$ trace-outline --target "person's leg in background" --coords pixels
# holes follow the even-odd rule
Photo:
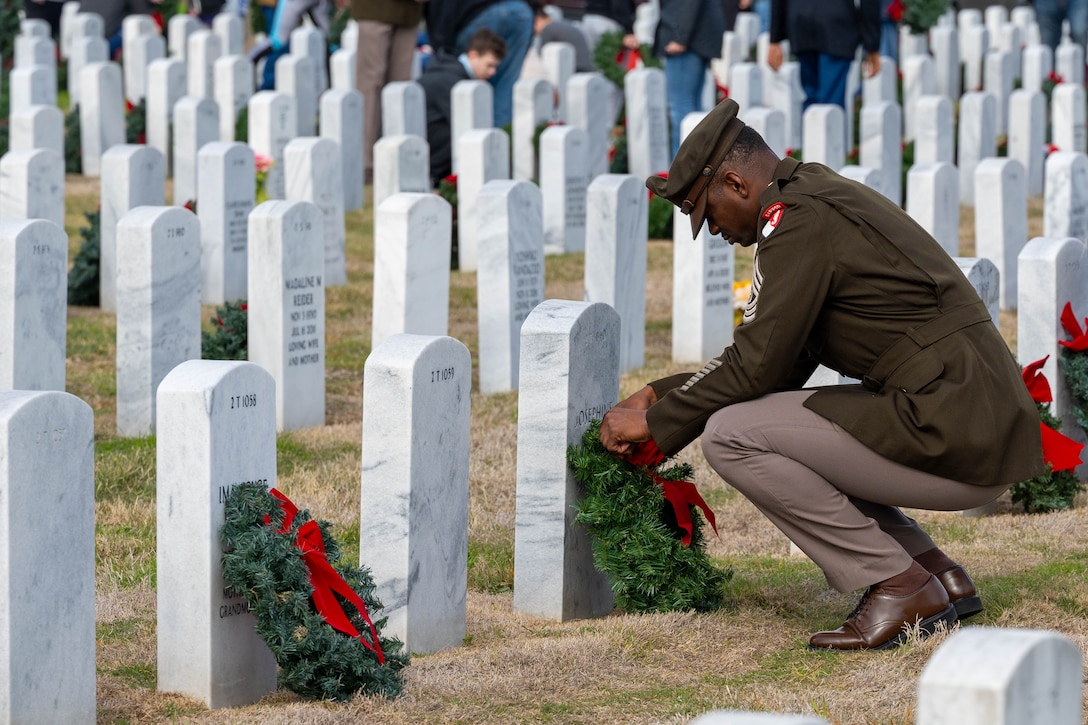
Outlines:
[[[1070,23],[1071,39],[1083,48],[1088,44],[1088,0],[1068,0],[1066,16]]]
[[[533,39],[533,11],[524,0],[502,0],[484,10],[465,26],[458,34],[456,41],[457,53],[465,52],[470,39],[477,30],[486,27],[499,35],[506,45],[506,54],[499,66],[494,77],[490,80],[494,89],[494,126],[499,129],[512,122],[512,94],[514,84],[520,76],[522,65]]]
[[[818,96],[819,100],[814,101],[820,103],[833,103],[845,109],[846,83],[852,60],[820,53],[819,58],[819,71]]]
[[[1035,0],[1034,5],[1042,43],[1054,50],[1061,40],[1062,25],[1065,15],[1059,0]]]
[[[364,135],[363,140],[363,155],[366,165],[366,178],[368,182],[372,179],[374,167],[373,156],[374,144],[382,135],[382,87],[394,81],[411,81],[411,52],[416,46],[416,29],[411,27],[399,27],[386,23],[360,20],[359,24],[359,48],[356,54],[356,84],[362,97]],[[407,62],[403,59],[407,47]]]
[[[702,91],[704,84],[707,61],[692,51],[685,52],[667,56],[665,60],[665,73],[670,125],[670,158],[674,157],[679,147],[680,124],[687,114],[701,110]]]
[[[816,103],[819,92],[819,54],[813,52],[795,53],[799,66],[800,80],[805,97],[803,106],[806,110],[809,105]]]

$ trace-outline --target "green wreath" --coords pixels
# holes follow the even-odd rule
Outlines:
[[[583,436],[581,447],[571,446],[568,450],[568,461],[584,491],[575,521],[585,525],[593,538],[594,563],[597,569],[609,576],[618,607],[630,612],[713,611],[723,606],[726,584],[732,576],[732,570],[716,567],[706,554],[702,519],[691,505],[691,545],[683,544],[681,530],[660,486],[654,481],[653,474],[666,481],[682,481],[692,476],[691,465],[668,465],[667,461],[653,468],[638,466],[615,458],[602,445],[599,438],[600,422],[594,422]]]
[[[627,53],[622,44],[624,36],[623,31],[617,30],[602,34],[594,51],[594,63],[598,71],[619,87],[623,89],[627,68],[626,61]],[[644,67],[661,68],[662,64],[660,60],[654,56],[652,47],[647,44],[642,44],[638,52]]]
[[[345,701],[360,691],[392,698],[402,693],[402,669],[410,663],[400,641],[379,635],[387,620],[383,618],[370,623],[354,607],[344,607],[352,626],[363,635],[350,637],[333,628],[316,609],[310,571],[296,540],[311,518],[306,510],[298,513],[282,533],[285,511],[280,502],[261,483],[235,485],[225,503],[225,522],[219,534],[226,550],[221,560],[225,584],[243,593],[256,619],[256,630],[272,651],[279,666],[278,685],[307,697]],[[374,582],[366,567],[353,568],[340,564],[342,554],[338,543],[330,536],[327,522],[318,521],[326,560],[371,612],[378,612],[383,606],[374,595]]]

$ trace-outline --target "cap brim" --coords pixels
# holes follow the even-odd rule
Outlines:
[[[697,238],[705,220],[708,190],[704,189],[698,196],[693,207],[691,214],[689,215],[690,219],[693,239]]]

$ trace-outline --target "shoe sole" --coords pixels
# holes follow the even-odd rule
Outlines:
[[[951,603],[939,613],[919,621],[918,627],[921,639],[933,634],[939,623],[943,622],[948,628],[956,623],[958,619],[955,607]],[[809,649],[825,651],[852,651],[875,650],[886,650],[893,649],[906,642],[910,635],[906,630],[885,643],[873,647],[852,649],[839,649],[831,647],[820,647],[808,645]],[[971,598],[966,598],[962,601],[967,601]]]
[[[959,620],[964,620],[982,612],[984,608],[978,595],[961,598],[952,602]]]

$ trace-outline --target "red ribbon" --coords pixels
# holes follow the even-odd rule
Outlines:
[[[1052,391],[1046,378],[1040,371],[1050,356],[1049,355],[1026,366],[1021,373],[1026,386],[1034,402],[1038,404],[1049,403],[1053,401]]]
[[[1040,421],[1043,460],[1051,465],[1053,471],[1071,470],[1081,463],[1080,454],[1084,446],[1052,428]],[[1049,356],[1029,364],[1022,370],[1022,377],[1034,402],[1040,404],[1051,403],[1053,398],[1048,381],[1040,371]],[[1063,311],[1063,325],[1065,315]]]
[[[376,654],[379,664],[384,664],[384,657],[376,630],[366,611],[365,603],[335,570],[327,559],[325,545],[317,521],[311,520],[300,526],[296,538],[296,546],[302,551],[302,558],[307,567],[313,589],[312,597],[317,611],[329,625],[338,631],[352,637],[358,638],[361,643]],[[373,645],[365,639],[352,624],[337,599],[337,593],[355,607],[369,628]],[[273,488],[269,492],[279,501],[284,513],[284,520],[277,533],[288,533],[299,510],[285,495]]]
[[[1080,454],[1085,445],[1073,440],[1061,433],[1040,422],[1043,456],[1044,460],[1051,465],[1053,471],[1072,470],[1082,462]]]
[[[1071,303],[1067,302],[1060,317],[1061,323],[1066,332],[1074,339],[1070,342],[1059,340],[1059,344],[1076,352],[1085,352],[1088,348],[1088,335],[1080,326],[1071,308]],[[1088,319],[1085,319],[1086,327],[1088,329]]]
[[[691,482],[666,480],[653,471],[651,467],[660,464],[665,458],[654,441],[651,439],[636,445],[635,449],[627,456],[627,460],[634,465],[647,466],[648,472],[655,483],[662,487],[665,499],[671,504],[678,526],[685,532],[681,542],[686,546],[690,546],[693,528],[689,506],[699,506],[717,536],[716,521],[714,514]]]
[[[617,54],[615,60],[616,63],[624,66],[625,72],[628,72],[637,68],[637,64],[641,59],[640,49],[633,49],[621,48]]]

